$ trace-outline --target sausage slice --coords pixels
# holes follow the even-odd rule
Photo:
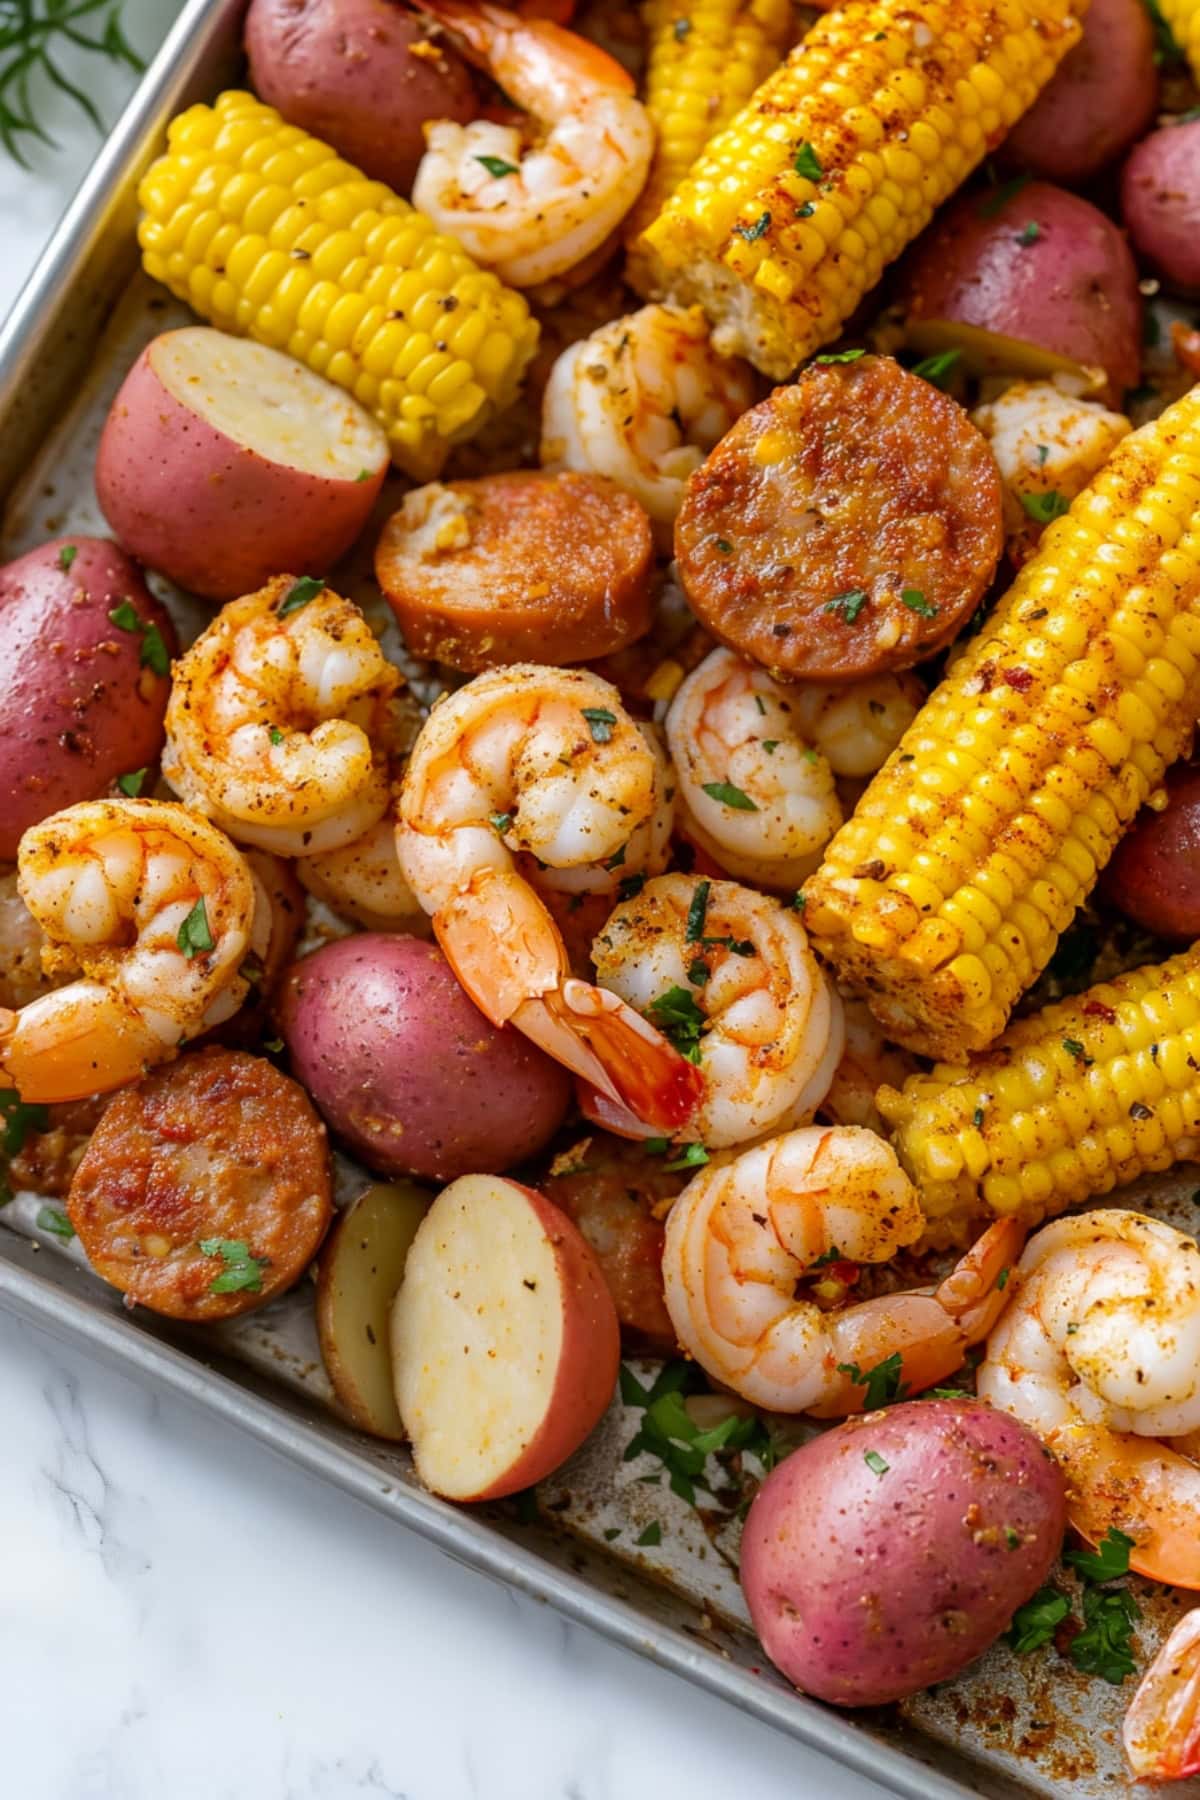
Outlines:
[[[563,666],[613,653],[643,635],[651,625],[654,551],[650,520],[638,501],[605,478],[584,473],[523,471],[428,486],[410,492],[385,526],[376,551],[375,572],[413,654],[471,673],[523,660]]]
[[[981,601],[1003,548],[1002,483],[990,448],[957,402],[889,358],[866,356],[850,362],[816,363],[743,416],[691,478],[676,526],[675,551],[687,598],[702,623],[720,640],[783,679],[849,682],[911,666],[951,641]]]
[[[225,1319],[260,1306],[297,1281],[316,1253],[332,1216],[331,1171],[325,1130],[301,1086],[259,1057],[215,1047],[185,1056],[113,1097],[73,1177],[67,1203],[71,1220],[93,1268],[135,1303],[175,1318],[208,1322]]]

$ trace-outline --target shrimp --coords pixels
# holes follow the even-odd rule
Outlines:
[[[607,323],[560,353],[544,390],[540,460],[545,468],[597,473],[609,477],[640,501],[653,522],[661,550],[670,551],[674,520],[681,507],[688,477],[756,398],[755,374],[741,359],[718,356],[710,344],[708,324],[701,310],[654,304]]]
[[[253,594],[228,603],[177,663],[167,711],[162,773],[186,805],[207,815],[237,841],[298,858],[337,849],[360,838],[388,809],[386,738],[389,704],[400,680],[356,606],[317,583],[282,575]]]
[[[814,683],[798,683],[780,690],[791,705],[795,727],[828,762],[835,776],[859,780],[874,774],[896,748],[927,697],[922,683],[910,673],[887,673],[836,688]]]
[[[979,1394],[1032,1426],[1061,1463],[1068,1479],[1068,1514],[1078,1531],[1095,1543],[1114,1527],[1134,1539],[1129,1565],[1142,1574],[1183,1587],[1200,1589],[1200,1470],[1189,1434],[1200,1431],[1200,1246],[1165,1223],[1129,1211],[1104,1209],[1056,1220],[1031,1239],[1020,1264],[1017,1297],[991,1337],[977,1380]]]
[[[1158,1782],[1180,1780],[1200,1772],[1200,1607],[1180,1619],[1143,1677],[1123,1722],[1123,1744],[1136,1780]]]
[[[729,649],[715,649],[681,684],[665,716],[667,741],[677,771],[680,820],[683,831],[730,873],[768,888],[793,889],[819,864],[822,850],[843,820],[830,763],[799,728],[791,691]]]
[[[305,889],[345,919],[374,931],[400,931],[415,935],[428,935],[428,919],[402,873],[397,852],[394,816],[389,812],[351,845],[322,854],[297,861],[296,870]]]
[[[843,1048],[841,1004],[816,962],[797,914],[770,898],[730,882],[669,873],[648,882],[639,895],[619,905],[592,946],[598,982],[657,1023],[695,1060],[705,1077],[703,1098],[688,1122],[689,1132],[710,1149],[734,1146],[808,1120],[825,1095]],[[597,1122],[617,1125],[610,1108],[590,1108],[585,1095],[583,1110],[597,1112]]]
[[[933,1385],[958,1370],[966,1350],[987,1335],[1005,1303],[1003,1274],[1021,1250],[1022,1228],[1011,1218],[993,1224],[937,1288],[888,1294],[833,1312],[797,1295],[797,1282],[830,1257],[880,1264],[920,1238],[925,1223],[917,1195],[884,1139],[858,1127],[812,1127],[778,1136],[723,1163],[708,1164],[689,1184],[668,1215],[663,1261],[666,1303],[681,1344],[712,1377],[750,1401],[774,1411],[838,1418],[864,1409],[866,1389],[856,1377],[898,1354],[900,1376],[910,1392]]]
[[[663,1036],[616,996],[572,976],[561,935],[533,883],[577,878],[616,885],[635,869],[663,805],[661,760],[610,684],[587,671],[518,664],[482,674],[436,705],[416,741],[402,785],[396,839],[401,870],[421,905],[432,917],[436,936],[466,990],[493,1024],[512,1023],[564,1065],[647,1125],[671,1132],[686,1121],[699,1096],[703,1078]]]
[[[452,0],[420,0],[421,10],[450,30],[467,56],[484,68],[528,117],[524,125],[480,119],[466,126],[444,119],[425,125],[427,148],[413,183],[412,203],[505,282],[520,289],[540,285],[577,267],[605,244],[638,197],[647,177],[654,146],[653,126],[624,69],[596,45],[546,19],[525,19],[500,6]]]
[[[173,1056],[180,1043],[225,1018],[240,1004],[250,984],[240,971],[251,944],[256,903],[253,879],[242,857],[220,830],[178,804],[114,798],[74,804],[26,831],[19,847],[19,886],[22,897],[48,940],[43,956],[50,971],[81,971],[80,977],[13,1012],[0,1008],[0,1085],[15,1088],[27,1103],[50,1103],[113,1090]]]
[[[821,1120],[834,1124],[863,1126],[886,1136],[886,1130],[874,1098],[884,1083],[899,1089],[918,1066],[915,1056],[887,1040],[864,1000],[843,997],[841,1002],[845,1025],[843,1053],[819,1109]]]

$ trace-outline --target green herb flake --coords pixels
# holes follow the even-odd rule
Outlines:
[[[1017,239],[1018,244],[1023,247],[1027,247],[1037,241],[1041,235],[1041,226],[1035,221],[1031,220],[1026,223]]]
[[[1037,523],[1048,524],[1067,513],[1069,509],[1069,502],[1057,489],[1042,493],[1021,493],[1020,498],[1022,506],[1027,515]]]
[[[1018,1549],[1024,1541],[1020,1532],[1010,1526],[1004,1528],[1006,1545],[1010,1551]]]
[[[882,1478],[889,1470],[890,1466],[878,1451],[868,1450],[864,1455],[864,1461],[869,1470],[878,1478]]]
[[[125,598],[107,613],[108,619],[119,629],[132,633],[142,631],[142,622],[129,599]]]
[[[807,905],[806,896],[802,890],[798,890],[795,895],[791,903],[792,910],[802,913]]]
[[[1095,1550],[1072,1550],[1065,1553],[1062,1560],[1091,1582],[1103,1583],[1129,1574],[1129,1553],[1137,1541],[1118,1529],[1110,1528]]]
[[[962,352],[958,349],[949,349],[926,357],[914,365],[911,372],[936,386],[943,386],[945,377],[955,368],[962,358]]]
[[[310,576],[301,576],[289,589],[277,607],[277,617],[286,617],[303,608],[324,591],[326,585],[323,579]]]
[[[661,1155],[666,1153],[670,1146],[670,1140],[665,1137],[655,1137],[642,1140],[642,1150],[651,1155]]]
[[[1014,1615],[1006,1637],[1017,1655],[1027,1654],[1052,1641],[1057,1628],[1070,1613],[1070,1603],[1066,1595],[1054,1586],[1048,1585],[1038,1590],[1031,1599],[1018,1609]]]
[[[866,350],[862,348],[854,348],[845,351],[818,355],[813,358],[814,365],[824,365],[848,364],[859,360],[867,354]]]
[[[620,867],[625,863],[628,845],[626,844],[620,846],[616,852],[604,862],[603,867],[607,870],[614,870]]]
[[[189,962],[199,953],[211,951],[214,947],[204,896],[201,895],[185,918],[178,931],[176,938],[177,946]]]
[[[697,943],[703,938],[708,905],[712,882],[706,879],[698,883],[689,906],[685,931],[685,943]]]
[[[232,1293],[241,1291],[260,1292],[262,1288],[262,1271],[269,1266],[269,1259],[253,1257],[246,1243],[240,1240],[212,1238],[199,1241],[198,1248],[206,1258],[220,1258],[224,1266],[223,1272],[217,1275],[210,1284],[209,1291],[214,1294]]]
[[[620,1528],[606,1528],[602,1534],[606,1542],[612,1542],[621,1535]]]
[[[151,623],[142,627],[142,639],[139,660],[140,666],[147,667],[156,675],[164,677],[170,673],[170,655],[157,623]]]
[[[513,822],[513,814],[505,812],[506,813],[496,813],[489,815],[489,823],[499,836],[503,838],[511,829]]]
[[[939,610],[938,606],[928,600],[922,591],[912,588],[905,588],[902,592],[902,602],[909,610],[926,619],[936,617]]]
[[[692,994],[680,985],[674,985],[645,1009],[657,1027],[679,1053],[695,1064],[700,1063],[700,1041],[705,1019]]]
[[[699,987],[706,985],[710,977],[711,972],[708,965],[702,957],[696,957],[689,965],[687,973],[688,981],[693,985]]]
[[[757,803],[729,780],[701,784],[703,792],[716,801],[738,811],[755,812],[759,810]]]
[[[64,572],[69,570],[76,559],[78,554],[77,546],[73,544],[63,544],[58,552],[57,561],[58,568]]]
[[[975,1128],[978,1129],[982,1128],[985,1120],[985,1105],[979,1104],[974,1111],[972,1121]]]
[[[705,1166],[710,1160],[707,1150],[700,1143],[690,1143],[679,1147],[678,1154],[674,1160],[664,1164],[664,1172],[675,1172]]]
[[[1050,448],[1047,444],[1041,443],[1036,446],[1038,465],[1040,467],[1044,466],[1050,454]]]
[[[767,754],[773,754],[778,747],[780,740],[774,739],[764,739],[762,742],[762,747]]]
[[[724,555],[733,554],[734,546],[732,542],[722,537],[716,538],[716,547],[719,552]]]
[[[733,227],[733,234],[739,236],[748,243],[756,242],[764,236],[771,224],[771,215],[769,211],[765,211],[750,225],[738,225]]]
[[[616,715],[609,709],[598,707],[586,707],[581,709],[584,718],[587,722],[594,742],[604,744],[611,740],[617,721]]]
[[[127,797],[134,798],[140,794],[148,771],[146,767],[122,774],[116,777],[116,785],[120,792]]]
[[[973,1399],[974,1397],[968,1390],[956,1387],[935,1387],[924,1392],[919,1398],[926,1399]]]
[[[505,177],[519,172],[518,165],[513,164],[501,158],[488,155],[476,155],[474,159],[483,166],[488,174],[497,179]]]
[[[760,716],[766,716],[766,705],[761,695],[756,692],[753,696],[756,708]]]
[[[283,1051],[284,1045],[282,1038],[276,1037],[264,1039],[261,1047],[270,1054],[277,1054]]]
[[[284,734],[281,729],[274,725],[269,727],[269,738],[272,746],[276,746],[284,741]]]
[[[865,1387],[864,1410],[874,1411],[904,1398],[909,1391],[908,1386],[902,1379],[902,1358],[900,1352],[895,1352],[864,1373],[856,1363],[837,1364],[837,1372],[848,1375],[853,1385]]]
[[[847,625],[854,625],[868,600],[868,596],[865,590],[849,590],[835,596],[825,603],[823,611],[839,615]]]
[[[1072,1038],[1063,1038],[1061,1047],[1079,1064],[1084,1067],[1092,1066],[1094,1059],[1087,1053],[1083,1043]]]
[[[1118,1686],[1137,1670],[1130,1646],[1133,1626],[1140,1616],[1140,1608],[1127,1588],[1107,1589],[1087,1587],[1083,1595],[1084,1629],[1072,1638],[1069,1648],[1070,1659],[1081,1672],[1098,1676],[1112,1685]]]
[[[1001,1269],[997,1277],[996,1284],[996,1290],[1002,1292],[1007,1288],[1011,1273],[1011,1269],[1007,1267]]]
[[[14,1157],[20,1153],[30,1132],[42,1132],[49,1128],[49,1115],[45,1105],[25,1103],[15,1089],[0,1090],[0,1148],[7,1157]]]
[[[365,469],[360,469],[354,480],[358,484],[364,483],[371,479],[371,472]]]
[[[814,204],[810,201],[802,204],[794,209],[794,216],[798,218],[809,218],[814,214],[816,209]]]
[[[819,180],[823,173],[823,167],[812,144],[806,141],[799,146],[795,156],[793,165],[796,173],[812,181]]]
[[[72,1240],[76,1235],[73,1225],[63,1210],[55,1206],[45,1205],[40,1208],[36,1217],[37,1228],[50,1232],[64,1242]]]
[[[618,886],[618,898],[620,902],[625,902],[636,897],[642,890],[647,879],[644,873],[637,873],[623,879]]]
[[[636,1545],[651,1547],[659,1545],[662,1540],[662,1527],[656,1520],[647,1526],[635,1541]]]

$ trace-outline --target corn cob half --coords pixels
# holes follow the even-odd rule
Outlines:
[[[934,1235],[950,1241],[981,1214],[1016,1215],[1029,1225],[1175,1161],[1200,1159],[1200,950],[1199,946],[1160,965],[1143,967],[1015,1023],[989,1052],[962,1065],[938,1065],[931,1073],[910,1076],[901,1091],[884,1085],[876,1099],[902,1164],[918,1187]]]
[[[656,130],[656,148],[648,182],[626,226],[626,238],[636,237],[687,173],[711,138],[724,126],[780,62],[792,25],[792,0],[643,0],[641,11],[647,43],[644,101]]]
[[[805,927],[847,984],[867,999],[888,1036],[928,1056],[954,1059],[990,1044],[1002,1030],[1019,994],[1035,980],[1128,823],[1190,740],[1200,702],[1200,385],[1150,424],[1126,438],[1064,516],[1050,525],[1035,556],[933,693],[805,886]]]
[[[1200,0],[1158,0],[1157,9],[1166,23],[1176,43],[1185,56],[1196,80],[1200,83]]]
[[[168,129],[168,150],[145,174],[137,196],[145,212],[138,231],[146,270],[204,318],[223,329],[284,350],[353,394],[383,424],[396,462],[420,481],[436,475],[451,444],[471,434],[514,398],[539,334],[526,302],[388,188],[341,161],[331,147],[293,126],[249,93],[232,91],[180,114]]]
[[[707,149],[637,242],[632,274],[647,295],[705,306],[719,352],[742,354],[775,379],[785,377],[840,327],[885,269],[1034,100],[1081,33],[1073,0],[850,0],[818,23]]]

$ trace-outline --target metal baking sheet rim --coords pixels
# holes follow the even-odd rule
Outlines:
[[[248,1433],[275,1453],[419,1533],[453,1560],[555,1607],[559,1611],[910,1800],[967,1800],[979,1790],[937,1771],[932,1760],[958,1762],[958,1753],[928,1737],[910,1751],[884,1743],[875,1733],[794,1693],[770,1672],[759,1678],[691,1640],[684,1631],[646,1619],[630,1602],[599,1593],[582,1577],[554,1567],[534,1549],[515,1544],[481,1517],[386,1479],[382,1470],[341,1440],[332,1422],[309,1423],[189,1354],[28,1267],[32,1246],[6,1232],[0,1234],[0,1305],[61,1339],[90,1348],[118,1371],[152,1381]],[[87,332],[76,327],[109,311],[109,277],[117,260],[133,261],[134,189],[173,114],[232,76],[240,50],[238,29],[244,0],[189,0],[72,200],[0,332],[0,496],[24,461],[25,426],[34,411],[49,412],[86,360]],[[986,1771],[991,1792],[1022,1791],[992,1770]],[[985,1773],[971,1761],[969,1777]]]

